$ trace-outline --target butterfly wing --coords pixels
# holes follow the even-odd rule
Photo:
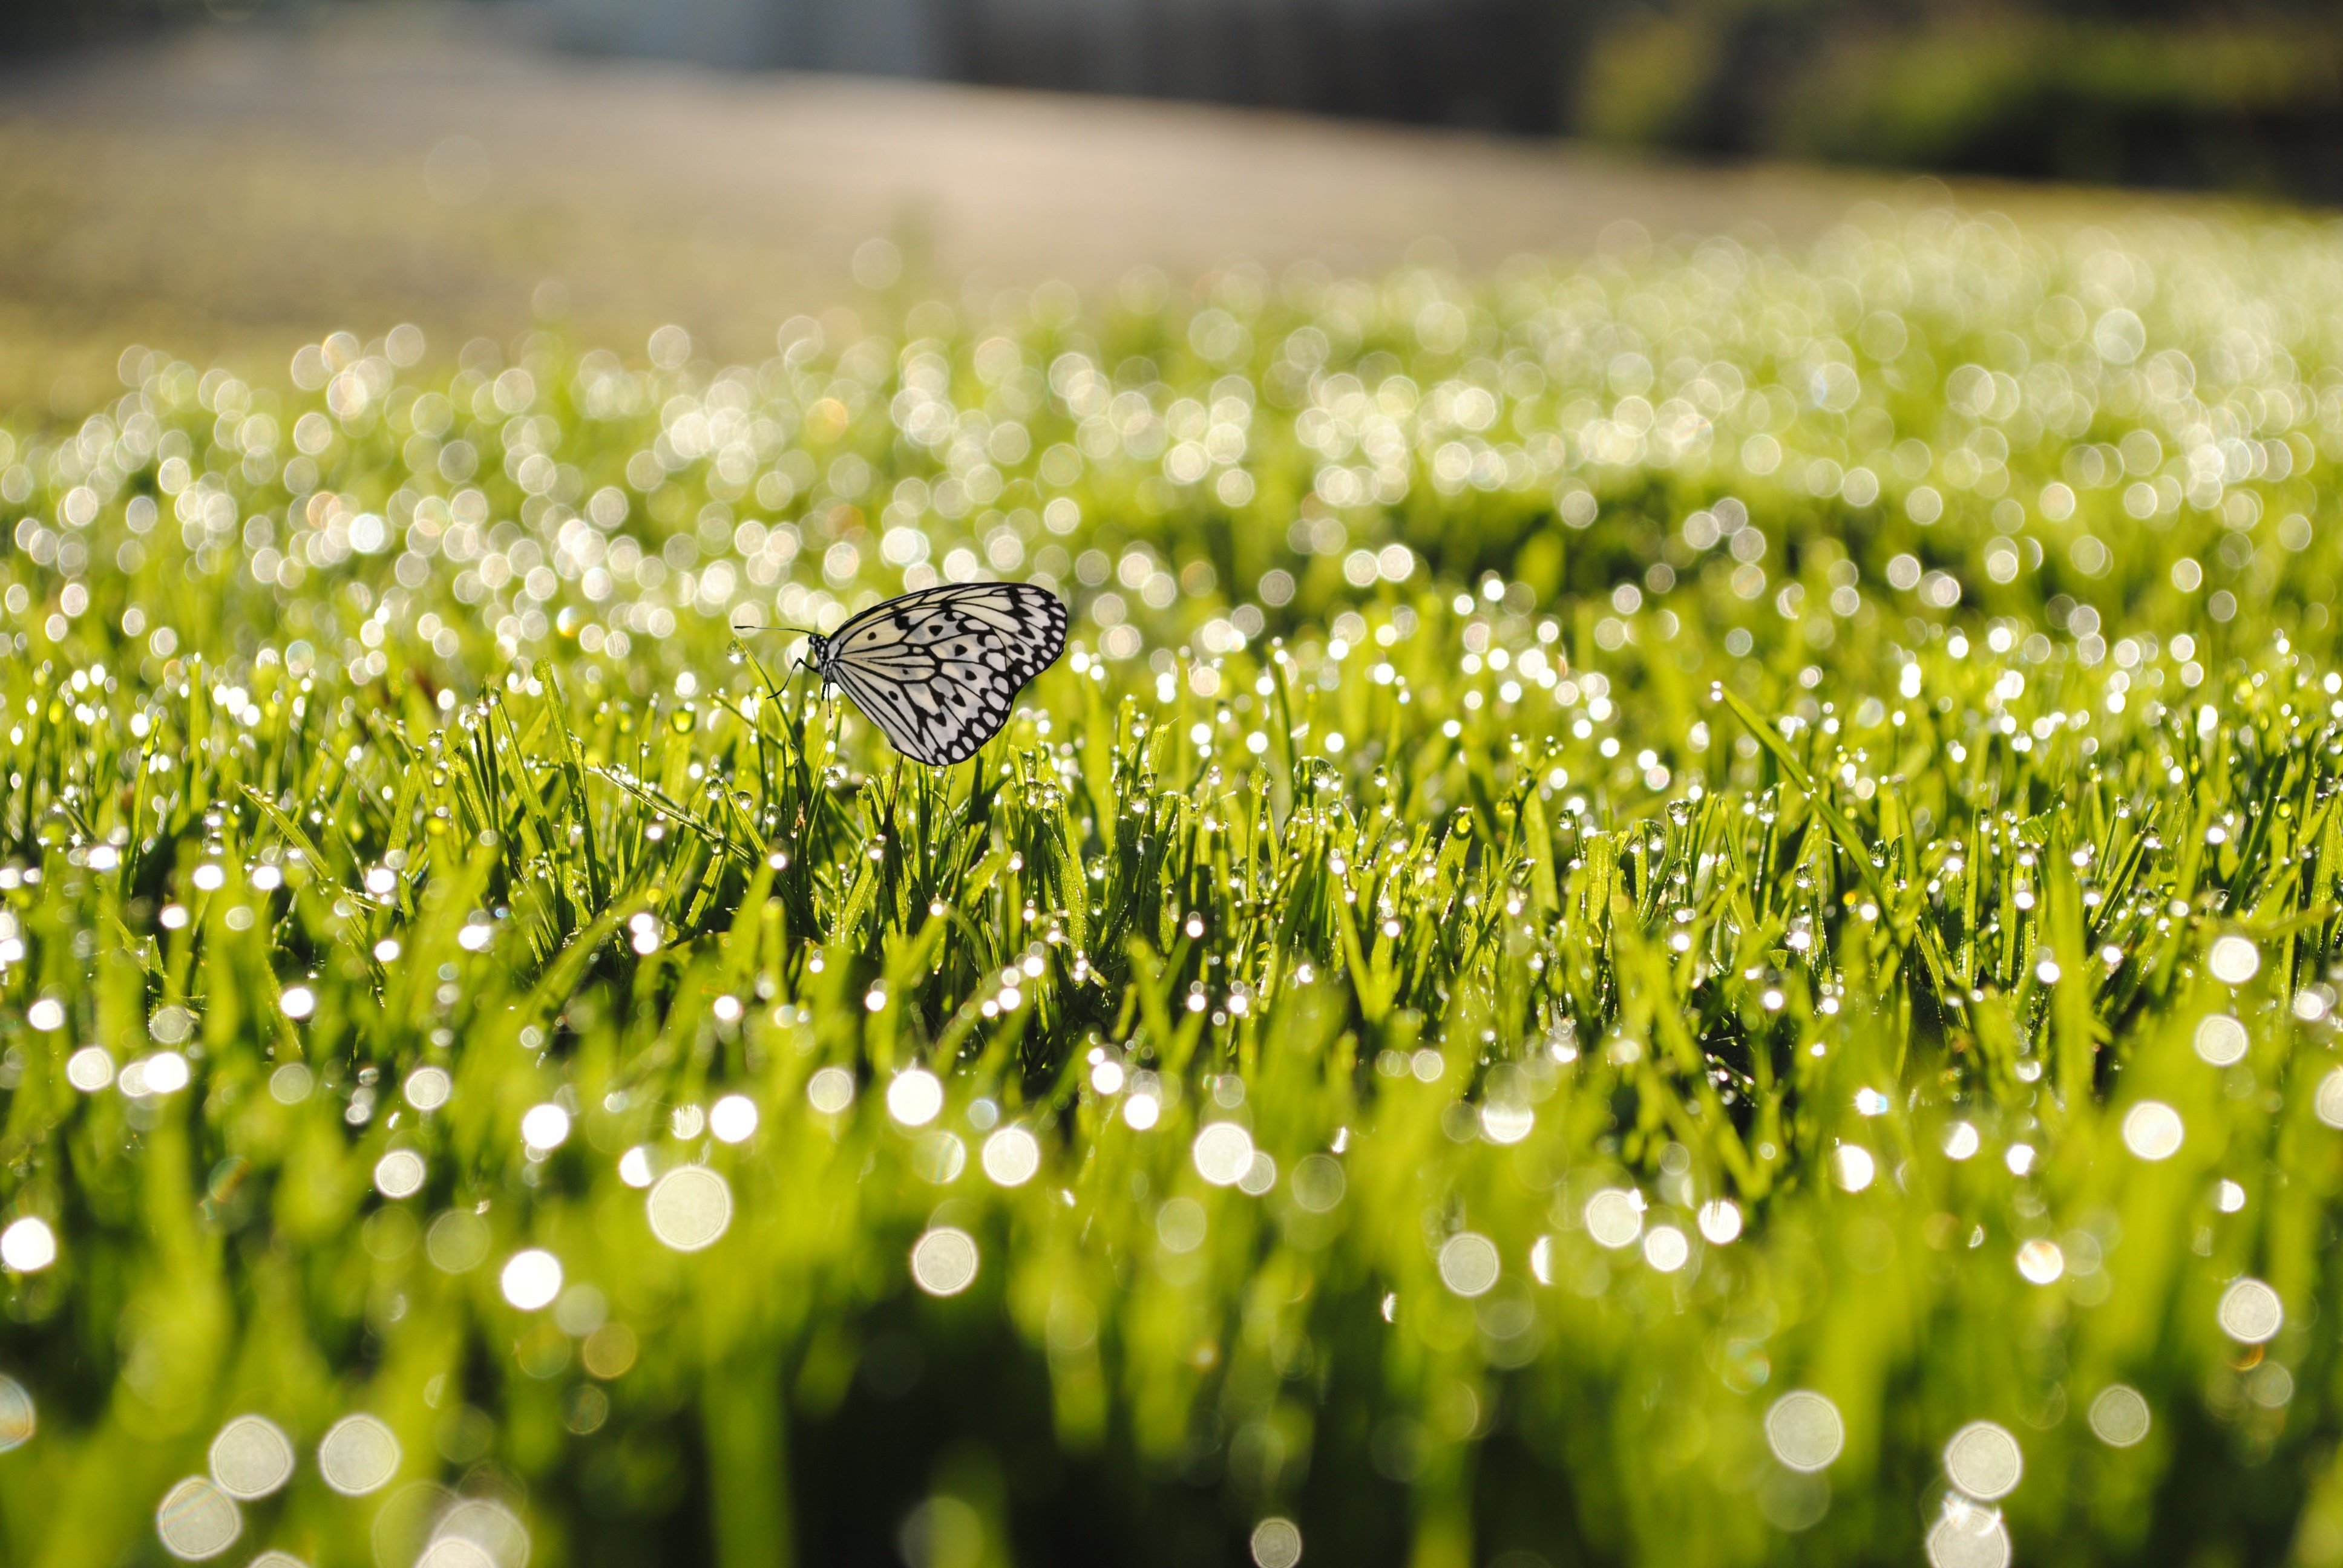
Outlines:
[[[1020,689],[1062,654],[1068,625],[1067,608],[1053,594],[1027,583],[950,584],[890,599],[851,618],[830,638],[823,674],[842,688],[900,752],[930,765],[948,766],[973,756],[1007,721]]]

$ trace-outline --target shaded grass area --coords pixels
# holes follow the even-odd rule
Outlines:
[[[762,364],[718,366],[671,328],[628,357],[535,334],[436,372],[412,328],[311,345],[278,379],[126,355],[122,396],[79,424],[24,422],[6,436],[0,1008],[0,1543],[37,1563],[282,1550],[307,1563],[1182,1561],[1535,1563],[2071,1559],[2343,1556],[2328,1305],[2343,1078],[2332,1077],[2342,677],[2333,669],[2336,252],[2326,234],[2285,226],[2056,232],[1950,212],[1860,218],[1798,257],[1716,241],[1492,279],[1232,271],[1086,302],[1064,287],[787,322]],[[1077,644],[974,765],[924,771],[785,676],[791,645],[735,628],[826,625],[898,587],[991,574],[1047,581],[1078,610]]]

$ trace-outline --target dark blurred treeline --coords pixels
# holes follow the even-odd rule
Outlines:
[[[1533,135],[1564,134],[1721,158],[1788,157],[2018,176],[2236,190],[2343,201],[2343,0],[473,0],[568,47],[745,66],[844,71],[1224,103]],[[332,10],[317,0],[0,0],[0,50],[79,45],[161,26],[237,17],[287,18]],[[378,10],[430,10],[425,0],[343,0]]]
[[[1613,9],[1589,35],[1567,113],[1574,131],[1605,139],[1724,156],[1763,155],[2022,176],[2259,191],[2325,201],[2343,200],[2343,5],[2219,5],[2193,0],[2046,0],[2000,5],[1958,0],[1684,0],[1675,5]]]

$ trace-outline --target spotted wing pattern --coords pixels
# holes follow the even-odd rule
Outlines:
[[[849,620],[820,650],[819,669],[825,680],[840,685],[901,753],[925,763],[944,767],[970,758],[1006,723],[1020,689],[1062,654],[1069,623],[1066,607],[1053,593],[1028,583],[950,584],[905,595],[873,607]]]

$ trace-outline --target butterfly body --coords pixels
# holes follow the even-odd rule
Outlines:
[[[810,637],[808,659],[826,687],[840,687],[900,752],[924,763],[945,767],[972,757],[1007,721],[1020,689],[1062,654],[1069,621],[1066,607],[1053,593],[1028,583],[949,584],[907,594],[861,611],[828,636]]]

